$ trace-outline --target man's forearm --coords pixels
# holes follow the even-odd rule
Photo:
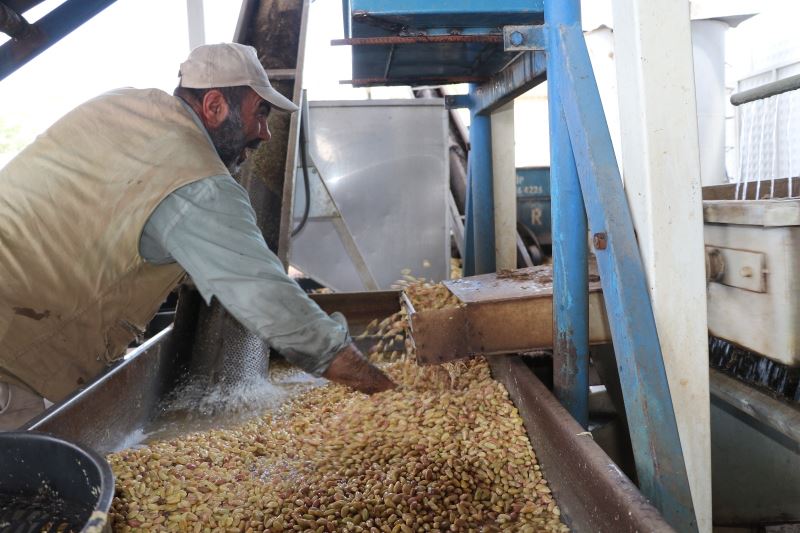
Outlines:
[[[208,304],[215,296],[228,311],[248,329],[261,337],[294,364],[315,375],[321,375],[327,368],[336,353],[350,342],[344,319],[333,318],[324,313],[285,272],[278,258],[268,249],[258,228],[246,192],[229,177],[217,176],[185,186],[167,197],[153,214],[145,227],[140,245],[144,258],[155,263],[177,261],[187,272]]]

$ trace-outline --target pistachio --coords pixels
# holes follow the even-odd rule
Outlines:
[[[368,397],[331,383],[308,391],[236,429],[210,430],[111,454],[108,458],[117,479],[117,492],[110,513],[115,531],[173,530],[184,531],[359,531],[401,533],[416,531],[568,531],[527,438],[522,421],[502,385],[492,379],[486,361],[479,357],[438,366],[418,366],[404,311],[370,325],[363,337],[380,340],[370,355],[400,385],[398,389]],[[407,276],[401,285],[417,309],[440,309],[459,305],[458,300],[442,285]],[[272,371],[286,371],[273,364]]]

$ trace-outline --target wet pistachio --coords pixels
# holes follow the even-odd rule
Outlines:
[[[518,413],[503,386],[491,378],[487,364],[481,357],[437,366],[418,367],[403,312],[373,324],[367,334],[382,341],[371,355],[400,386],[394,390],[368,397],[332,383],[314,388],[236,429],[206,431],[108,455],[117,480],[117,493],[110,513],[115,531],[361,531],[365,532],[458,531],[568,532],[552,494],[544,479]],[[417,309],[436,309],[459,304],[445,287],[407,276],[402,284]]]

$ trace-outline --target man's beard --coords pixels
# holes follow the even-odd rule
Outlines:
[[[243,154],[244,149],[249,146],[245,135],[243,122],[238,107],[230,106],[228,117],[215,129],[208,131],[217,152],[221,160],[232,174],[236,174],[240,166],[244,159]],[[254,146],[250,146],[254,148],[259,143],[256,141]]]

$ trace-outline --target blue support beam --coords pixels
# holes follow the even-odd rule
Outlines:
[[[547,56],[549,119],[550,125],[552,223],[552,249],[554,265],[553,295],[554,323],[554,393],[583,428],[588,426],[588,393],[589,327],[587,224],[583,198],[570,139],[562,108],[561,96],[569,82],[564,73],[564,60],[558,48],[550,47]],[[554,28],[561,23],[573,24],[580,21],[580,0],[547,0],[545,14],[549,42],[555,42]]]
[[[400,2],[396,0],[343,0],[349,3],[352,16],[355,20],[373,17],[382,20],[399,23],[413,28],[448,27],[468,28],[481,27],[490,28],[510,24],[529,24],[541,20],[544,0],[504,0],[500,2],[493,0],[436,0],[404,0]]]
[[[697,525],[680,441],[646,279],[622,182],[583,34],[579,22],[554,25],[549,42],[565,69],[565,82],[560,88],[561,102],[575,158],[602,284],[606,308],[613,339],[637,470],[640,489],[662,513],[667,521],[678,531],[697,531]]]
[[[474,223],[472,195],[472,163],[473,159],[470,152],[467,164],[467,181],[465,207],[464,247],[463,247],[464,253],[462,259],[463,263],[462,266],[464,276],[470,276],[475,275],[474,228]]]
[[[477,89],[476,85],[470,85],[470,97],[473,103],[471,107],[469,167],[469,183],[470,209],[467,224],[471,224],[472,246],[474,271],[465,270],[466,275],[484,274],[495,271],[494,205],[493,196],[491,121],[490,116],[478,114],[474,104]]]
[[[499,108],[546,80],[546,54],[542,51],[527,51],[519,55],[514,61],[492,77],[490,81],[478,85],[473,94],[473,101],[474,111],[481,114],[487,114]]]
[[[27,36],[19,40],[11,40],[0,46],[0,80],[4,79],[25,64],[115,2],[115,0],[67,0],[32,25],[32,32]]]

